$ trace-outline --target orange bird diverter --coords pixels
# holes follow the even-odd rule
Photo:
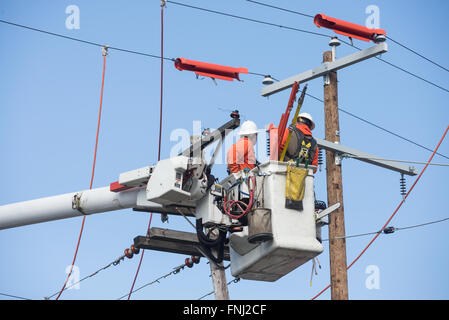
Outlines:
[[[317,14],[314,19],[315,26],[331,29],[337,33],[343,35],[361,40],[366,41],[374,40],[377,35],[386,35],[386,31],[382,29],[371,29],[366,27],[327,16],[323,14]]]
[[[213,78],[231,81],[234,79],[236,79],[240,81],[239,77],[239,73],[248,73],[248,69],[243,67],[237,68],[198,61],[190,60],[183,58],[177,58],[175,61],[175,67],[179,70],[183,70],[194,71],[197,76],[200,75]]]

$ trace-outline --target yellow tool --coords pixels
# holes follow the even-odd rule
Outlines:
[[[296,125],[297,119],[304,100],[305,95],[307,88],[307,83],[304,88],[298,101],[298,105],[293,119],[292,121],[292,125]],[[280,161],[283,161],[284,160],[287,149],[288,146],[291,138],[292,132],[293,131],[290,131],[286,140],[280,159]]]

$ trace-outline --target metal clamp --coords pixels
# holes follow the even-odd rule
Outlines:
[[[108,50],[109,46],[108,45],[104,45],[103,47],[102,45],[102,54],[103,56],[107,56],[108,54]]]
[[[74,194],[74,195],[72,199],[72,209],[79,211],[81,214],[86,215],[88,215],[82,210],[80,202],[81,202],[82,192]]]
[[[340,166],[342,162],[342,161],[345,157],[345,155],[341,153],[335,153],[334,157],[335,159],[335,165]]]

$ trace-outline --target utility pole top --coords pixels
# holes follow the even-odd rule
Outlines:
[[[266,97],[292,87],[295,82],[304,83],[317,78],[322,77],[331,72],[339,70],[389,51],[388,50],[388,46],[386,42],[381,42],[371,47],[354,53],[334,61],[330,60],[323,62],[320,66],[291,77],[272,84],[262,88],[261,93],[262,96]],[[336,41],[332,42],[336,44]]]

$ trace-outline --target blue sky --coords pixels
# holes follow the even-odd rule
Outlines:
[[[2,151],[0,162],[0,205],[88,189],[92,163],[100,93],[102,59],[101,48],[0,24],[0,147]],[[318,66],[322,60],[322,53],[329,49],[327,38],[220,16],[167,3],[164,13],[164,56],[171,58],[181,57],[248,69],[252,73],[270,74],[279,80]],[[120,173],[156,163],[158,146],[160,87],[160,60],[112,50],[107,58],[102,117],[94,187],[106,186],[117,180]],[[431,149],[435,147],[449,123],[448,93],[389,66],[375,58],[339,72],[339,103],[341,108]],[[349,271],[349,298],[354,299],[447,299],[449,294],[447,222],[380,236],[366,253]],[[45,1],[3,0],[0,5],[0,19],[111,46],[160,55],[160,1],[134,1],[131,6],[119,1]],[[260,94],[262,77],[241,74],[242,82],[197,80],[192,72],[176,70],[171,61],[164,63],[164,97],[162,158],[167,158],[176,142],[169,139],[176,128],[192,132],[193,121],[201,121],[203,127],[216,128],[229,119],[227,110],[238,109],[243,116],[256,122],[259,127],[278,122],[288,100],[289,90],[264,99]],[[53,294],[61,288],[66,277],[65,268],[71,263],[82,219],[73,218],[0,231],[0,292],[36,299]],[[322,13],[360,24],[365,23],[367,5],[377,5],[380,10],[380,25],[391,37],[446,67],[449,46],[445,29],[442,25],[449,7],[447,1],[281,1],[267,1],[271,4],[310,14]],[[344,159],[343,164],[344,203],[347,235],[375,231],[381,227],[400,202],[399,174],[352,159]],[[76,265],[82,278],[119,257],[133,242],[134,237],[145,233],[149,217],[147,213],[122,210],[87,217]],[[244,280],[229,286],[231,299],[310,299],[329,283],[328,247],[325,243],[325,250],[319,257],[321,268],[310,287],[311,261],[274,283]],[[447,218],[449,168],[432,166],[425,173],[390,225],[401,227]],[[341,144],[385,158],[426,161],[432,153],[340,112]],[[133,299],[197,299],[213,289],[208,266],[203,258],[202,263],[133,294]],[[116,299],[129,291],[138,263],[137,256],[80,283],[79,289],[65,291],[61,299]],[[302,29],[333,35],[330,30],[318,29],[310,18],[259,6],[243,0],[223,1],[189,1],[184,3]],[[389,51],[382,58],[448,89],[448,73],[389,41]],[[186,256],[146,250],[136,287],[149,282],[183,263]],[[302,110],[312,114],[316,123],[315,136],[324,138],[323,104],[307,97]],[[191,226],[182,218],[173,216],[164,225],[156,213],[151,226],[191,231]],[[347,255],[349,264],[371,239],[370,237],[347,239]],[[80,10],[80,30],[67,30],[65,8],[76,4]],[[380,289],[366,288],[367,271],[371,265],[378,266]],[[315,178],[317,199],[326,200],[325,167]],[[322,78],[309,82],[308,93],[323,97]],[[339,57],[353,53],[355,49],[342,44],[336,52]],[[216,164],[213,172],[221,178],[225,178],[225,164]],[[449,142],[445,139],[438,152],[449,157]],[[435,156],[434,162],[449,163],[447,158]],[[355,45],[366,49],[370,44],[355,40]],[[407,177],[407,187],[411,186],[415,178]],[[319,299],[331,299],[329,290]]]

